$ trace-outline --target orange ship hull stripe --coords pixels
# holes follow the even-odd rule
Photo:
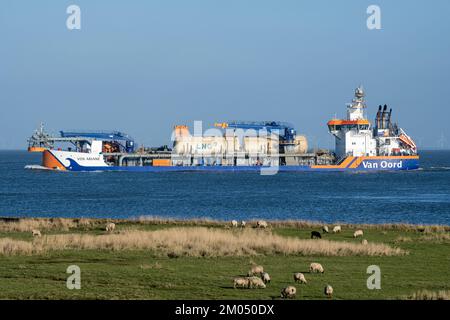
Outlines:
[[[42,165],[45,167],[52,169],[66,170],[66,169],[62,164],[49,150],[45,150],[43,153],[43,160]]]
[[[406,159],[419,159],[419,156],[367,156],[357,157],[349,156],[339,165],[314,165],[310,167],[312,168],[329,169],[340,169],[351,168],[353,169],[358,167],[364,160],[381,159],[399,159],[397,160]]]
[[[349,156],[339,165],[314,165],[310,167],[313,168],[322,168],[337,169],[346,168],[355,157],[351,156]]]

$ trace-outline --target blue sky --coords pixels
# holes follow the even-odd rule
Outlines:
[[[354,88],[361,83],[366,89],[369,119],[373,119],[379,104],[387,104],[394,109],[393,116],[421,147],[450,147],[450,103],[447,95],[450,89],[450,2],[446,0],[424,1],[365,1],[235,0],[81,1],[39,1],[3,0],[0,5],[0,149],[23,149],[30,134],[42,120],[49,130],[72,129],[117,129],[129,133],[140,143],[150,146],[170,143],[170,133],[175,124],[192,124],[192,120],[202,120],[208,123],[232,119],[290,121],[298,131],[307,135],[311,146],[333,147],[333,138],[327,133],[326,122],[335,115],[345,116],[345,104],[352,98]],[[382,30],[368,30],[366,26],[366,9],[371,3],[381,7]],[[81,7],[81,30],[69,31],[66,27],[66,9],[71,3]]]

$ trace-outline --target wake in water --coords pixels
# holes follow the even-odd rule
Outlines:
[[[430,171],[446,171],[450,170],[450,167],[443,166],[445,167],[434,167],[424,168],[425,170]]]

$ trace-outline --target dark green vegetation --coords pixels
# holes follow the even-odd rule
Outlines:
[[[63,250],[31,255],[0,255],[0,299],[217,299],[279,299],[281,287],[292,285],[297,287],[297,299],[325,299],[323,288],[327,283],[334,287],[334,299],[395,299],[407,297],[420,290],[450,290],[450,244],[448,228],[430,230],[398,225],[400,226],[361,226],[369,243],[380,242],[409,251],[407,255],[375,257],[367,256],[338,256],[334,257],[282,255],[241,257],[184,257],[172,258],[149,251],[139,250],[112,251],[106,250]],[[273,279],[266,289],[233,289],[233,277],[246,275],[252,261],[263,266]],[[50,234],[73,233],[105,234],[103,221],[90,220],[84,225],[54,226],[42,231],[43,235]],[[312,230],[320,230],[319,226],[309,225],[274,224],[271,231],[279,235],[308,239]],[[176,222],[163,223],[122,221],[117,223],[116,232],[127,229],[155,230],[181,225]],[[10,230],[6,222],[0,222],[0,238],[32,241],[31,231]],[[81,268],[81,290],[70,290],[66,289],[67,267],[74,264]],[[369,265],[378,265],[381,269],[381,290],[368,290],[365,284],[369,275],[366,270]],[[344,231],[339,234],[324,234],[325,239],[360,243],[361,239],[354,240],[352,236],[357,226],[342,225]],[[325,267],[325,274],[310,274],[308,270],[310,262],[319,262]],[[306,285],[294,284],[293,272],[303,272],[308,282]],[[204,222],[211,227],[224,228],[222,223]]]

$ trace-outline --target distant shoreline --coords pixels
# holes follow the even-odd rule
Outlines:
[[[205,218],[176,218],[152,216],[144,216],[128,218],[101,218],[79,217],[72,218],[62,217],[9,217],[0,215],[0,222],[38,221],[51,223],[55,221],[77,222],[81,220],[88,222],[99,224],[110,222],[121,223],[159,225],[190,226],[200,226],[209,227],[226,226],[230,224],[233,219],[225,220]],[[424,231],[427,228],[441,228],[445,231],[450,231],[450,224],[417,224],[404,222],[380,223],[348,223],[340,221],[335,221],[330,223],[320,221],[308,220],[297,220],[293,219],[279,220],[257,219],[246,220],[247,225],[255,227],[258,220],[265,220],[270,226],[278,228],[321,228],[325,225],[329,226],[338,225],[348,228],[360,228],[384,230]]]

